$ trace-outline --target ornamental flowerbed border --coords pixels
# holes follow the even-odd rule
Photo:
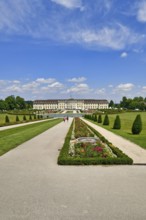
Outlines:
[[[58,160],[58,164],[61,165],[97,165],[102,164],[106,165],[121,164],[129,164],[129,165],[133,164],[133,160],[130,158],[125,154],[118,148],[114,146],[103,136],[97,131],[95,129],[88,125],[84,122],[89,129],[93,131],[96,136],[99,137],[102,142],[107,144],[110,148],[112,151],[117,157],[109,158],[98,158],[100,157],[87,158],[73,157],[69,155],[70,140],[71,140],[72,133],[74,122],[75,121],[73,121],[66,136],[65,141],[59,155]]]

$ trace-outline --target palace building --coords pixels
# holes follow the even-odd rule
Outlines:
[[[72,99],[58,99],[40,100],[35,100],[33,103],[33,109],[38,110],[82,110],[99,109],[107,109],[108,107],[108,101],[106,100],[88,99],[74,99],[70,98]]]

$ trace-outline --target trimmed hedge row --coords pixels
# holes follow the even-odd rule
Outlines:
[[[58,158],[58,164],[61,165],[97,165],[102,164],[106,165],[119,164],[132,164],[133,162],[134,161],[130,158],[119,149],[115,147],[103,136],[97,131],[90,126],[88,126],[101,140],[103,142],[107,144],[112,149],[113,153],[117,155],[117,158],[82,158],[72,157],[68,154],[69,150],[70,142],[73,126],[73,121],[68,132],[66,136],[65,141]]]

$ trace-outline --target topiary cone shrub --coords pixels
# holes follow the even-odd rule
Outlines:
[[[29,120],[32,120],[32,116],[30,114],[29,116]]]
[[[120,129],[121,127],[121,121],[119,115],[117,115],[115,120],[114,123],[113,129]]]
[[[142,130],[142,123],[141,116],[139,115],[137,115],[133,123],[132,128],[132,134],[139,134]]]
[[[19,122],[19,118],[17,114],[16,117],[16,122]]]
[[[10,121],[8,116],[6,114],[5,119],[5,123],[9,123]]]
[[[94,116],[94,121],[97,122],[97,115]]]
[[[23,119],[23,121],[26,121],[26,116],[24,114]]]
[[[102,118],[101,113],[98,117],[97,121],[98,123],[102,123]]]
[[[107,114],[106,113],[103,123],[103,125],[109,125],[109,119]]]

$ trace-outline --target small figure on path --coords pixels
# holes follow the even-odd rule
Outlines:
[[[64,123],[65,121],[65,116],[63,119]]]
[[[66,119],[68,122],[69,119],[67,115]]]

